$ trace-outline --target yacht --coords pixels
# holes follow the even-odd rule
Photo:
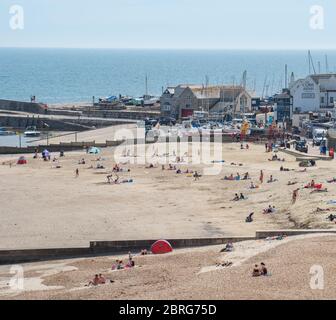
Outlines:
[[[36,126],[29,126],[31,127],[27,127],[25,132],[24,133],[25,137],[39,137],[41,134],[41,132],[37,130]]]

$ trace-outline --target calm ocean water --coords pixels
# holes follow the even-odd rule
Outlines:
[[[297,78],[308,74],[308,65],[307,52],[303,51],[191,51],[147,50],[112,50],[78,49],[0,49],[0,98],[27,101],[33,93],[40,102],[53,103],[91,101],[93,96],[102,97],[121,94],[126,95],[139,96],[145,94],[145,76],[148,75],[149,94],[160,95],[164,86],[182,83],[204,83],[207,75],[211,84],[234,83],[240,83],[245,69],[248,73],[247,84],[251,89],[255,88],[260,95],[266,82],[269,94],[276,92],[284,85],[284,64],[288,64],[289,72],[294,71]],[[321,61],[321,71],[325,72],[325,52],[312,52],[317,72],[318,70],[318,61]],[[335,72],[336,64],[336,51],[328,51],[330,71]]]

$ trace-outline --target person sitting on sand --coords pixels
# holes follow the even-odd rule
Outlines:
[[[246,144],[246,149],[249,150],[250,148],[249,144]]]
[[[236,192],[234,199],[231,201],[239,201],[240,199],[238,194]]]
[[[227,243],[225,247],[221,252],[232,252],[234,249],[233,243],[229,242],[230,243]]]
[[[262,276],[266,276],[268,275],[268,271],[266,265],[263,263],[261,263],[260,274]]]
[[[270,161],[278,161],[278,157],[275,153],[275,155],[273,155],[271,159],[268,160]]]
[[[334,222],[336,220],[336,216],[332,214],[330,214],[327,218],[327,220],[331,221],[329,222]]]
[[[90,281],[88,285],[91,286],[91,285],[94,286],[98,286],[100,281],[99,276],[100,275],[96,274],[93,280]]]
[[[255,266],[252,273],[252,277],[260,277],[261,275],[261,273],[258,265],[255,265]]]
[[[107,182],[110,184],[111,184],[113,176],[114,175],[109,175],[105,178],[107,178]]]
[[[233,181],[234,179],[233,174],[231,174],[228,178],[227,176],[223,179],[226,180]]]
[[[254,212],[252,212],[246,219],[246,223],[252,223],[253,222],[253,218]]]
[[[194,174],[193,177],[194,175],[194,180],[196,181],[200,179],[201,175],[200,176],[196,170]]]
[[[289,181],[287,184],[288,186],[292,186],[297,184],[299,182],[293,182]]]
[[[236,175],[235,180],[240,181],[241,179],[241,177],[239,173],[237,173],[237,177]]]
[[[240,195],[240,200],[245,200],[245,197],[242,192]]]
[[[106,168],[102,165],[98,163],[96,167],[96,169],[102,170],[100,169],[104,169]]]
[[[143,256],[148,255],[148,253],[147,249],[143,249],[143,251],[142,249],[140,255],[141,255]]]
[[[268,183],[273,183],[278,181],[278,180],[273,178],[273,175],[271,175],[268,181]]]
[[[169,164],[169,166],[168,170],[173,171],[177,170],[176,169],[176,166],[174,166],[171,164]]]
[[[120,168],[118,164],[115,164],[113,168],[114,173],[115,172],[119,172],[120,170]]]
[[[180,170],[179,168],[176,172],[176,174],[182,174],[181,168]]]
[[[98,280],[98,284],[106,284],[106,280],[104,276],[101,274],[99,274]]]
[[[116,263],[112,266],[112,270],[120,270],[124,269],[123,262],[120,260],[116,260]]]
[[[246,172],[244,175],[243,180],[249,180],[250,179],[249,172]]]
[[[253,183],[255,182],[251,182],[250,189],[254,190],[252,189],[258,189],[259,187],[258,186]]]

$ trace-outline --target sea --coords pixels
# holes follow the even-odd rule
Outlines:
[[[243,73],[247,70],[247,85],[250,90],[255,90],[257,94],[266,96],[278,92],[285,85],[285,64],[287,64],[289,75],[293,71],[296,78],[305,77],[309,72],[308,55],[307,51],[292,51],[284,50],[280,51],[236,50],[133,50],[99,49],[50,49],[0,48],[0,99],[8,99],[29,101],[31,95],[35,95],[38,101],[48,104],[80,102],[92,102],[92,97],[107,97],[113,95],[126,95],[138,97],[146,94],[146,75],[148,79],[148,93],[155,96],[159,96],[165,87],[180,84],[238,84],[242,82]],[[329,72],[336,72],[336,51],[312,51],[312,55],[316,72],[326,73],[325,55],[328,56]]]
[[[159,96],[165,87],[181,84],[207,84],[213,85],[230,84],[242,84],[244,70],[247,74],[247,87],[259,95],[268,96],[280,91],[285,86],[285,65],[288,64],[288,77],[293,71],[296,78],[306,77],[309,73],[308,51],[290,51],[286,50],[274,51],[244,50],[133,50],[111,49],[66,49],[0,48],[0,99],[7,99],[23,101],[29,101],[32,95],[36,96],[37,101],[48,104],[91,103],[93,98],[107,97],[113,95],[119,95],[139,97],[147,92],[154,96]],[[328,72],[336,72],[336,51],[312,51],[313,65],[310,72],[325,73],[328,65]],[[20,140],[18,136],[0,137],[0,145],[18,146]],[[27,140],[21,138],[21,144],[26,146]]]

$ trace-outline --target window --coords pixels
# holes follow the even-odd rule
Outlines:
[[[334,97],[330,97],[330,104],[334,104]]]
[[[321,104],[324,104],[325,100],[324,97],[321,97]]]
[[[171,109],[171,107],[169,103],[165,103],[163,106],[163,111],[170,111]]]

